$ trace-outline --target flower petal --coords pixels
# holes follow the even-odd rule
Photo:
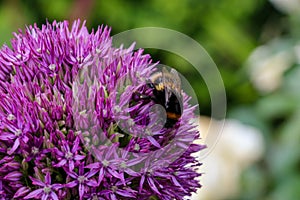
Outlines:
[[[86,174],[86,177],[89,178],[95,175],[98,171],[96,170],[92,170]]]
[[[80,141],[79,137],[76,137],[75,141],[74,142],[74,146],[73,144],[72,151],[70,152],[74,153],[79,150],[78,145],[79,147],[79,139]]]
[[[139,185],[139,193],[141,193],[143,189],[143,185],[145,180],[145,176],[144,174],[141,178]]]
[[[61,167],[66,165],[67,161],[66,159],[62,159],[63,160],[59,160],[61,161],[53,166],[57,167]]]
[[[12,140],[16,138],[17,137],[13,134],[8,132],[1,132],[0,136],[0,140],[5,141]]]
[[[45,178],[45,183],[47,184],[51,184],[51,177],[49,172],[47,172]]]
[[[79,161],[85,158],[85,156],[83,155],[75,155],[74,158],[74,160]]]
[[[78,177],[78,175],[77,174],[73,172],[68,172],[67,170],[67,174],[73,178],[73,179],[77,179]]]
[[[30,177],[31,180],[33,185],[38,185],[39,186],[44,187],[47,185],[40,180],[32,177]]]
[[[156,147],[159,148],[161,148],[161,146],[153,137],[149,136],[147,136],[147,138],[151,143],[152,144]]]
[[[57,190],[64,187],[63,186],[62,184],[54,184],[50,186],[52,186],[52,189]]]
[[[101,168],[99,174],[98,181],[98,185],[100,185],[104,177],[105,173],[103,168]]]
[[[59,200],[58,197],[55,192],[51,191],[50,196],[51,196],[53,200]]]
[[[95,187],[99,185],[98,184],[96,180],[90,179],[92,180],[87,181],[86,184],[87,185],[91,187]]]
[[[74,162],[75,161],[71,160],[69,162],[69,170],[72,171],[74,170],[75,166],[74,167]]]
[[[20,179],[23,175],[21,172],[17,171],[12,171],[14,172],[11,172],[4,177],[4,180],[13,181],[19,181]]]
[[[17,138],[14,143],[13,147],[7,152],[9,155],[13,154],[19,146],[20,144],[19,138]]]
[[[24,196],[24,195],[30,191],[30,189],[26,187],[22,187],[18,189],[13,198],[16,198]]]
[[[70,188],[72,188],[76,186],[77,184],[78,186],[78,182],[75,180],[76,181],[72,181],[70,182],[65,184],[65,187]]]
[[[136,195],[135,195],[130,192],[126,190],[117,189],[116,192],[118,194],[124,197],[128,197],[131,198],[136,199]]]
[[[25,195],[24,199],[31,199],[36,198],[43,193],[43,189],[39,189],[35,190],[30,193],[26,196]]]
[[[152,190],[158,194],[161,195],[161,194],[158,190],[155,184],[153,179],[150,177],[149,178],[148,176],[147,181]]]
[[[83,184],[79,184],[79,194],[80,200],[84,199],[83,198],[85,188]]]
[[[41,200],[47,200],[49,196],[49,194],[44,193],[42,196]]]
[[[93,169],[100,168],[101,166],[102,165],[98,162],[96,163],[92,163],[84,167],[86,168]]]

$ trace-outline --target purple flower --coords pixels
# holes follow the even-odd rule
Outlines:
[[[3,132],[0,136],[0,139],[3,141],[12,141],[13,143],[12,147],[9,149],[8,149],[7,153],[10,155],[14,153],[17,149],[19,146],[21,142],[27,143],[29,139],[28,138],[26,135],[26,134],[29,130],[29,124],[23,124],[23,118],[22,120],[19,114],[18,115],[16,121],[18,122],[14,123],[8,123],[7,122],[6,127],[8,130],[7,132]],[[8,120],[13,119],[14,119],[14,116],[12,114],[8,116]]]
[[[31,177],[30,178],[31,180],[33,185],[39,186],[38,189],[35,190],[31,192],[26,196],[25,195],[24,199],[33,199],[33,198],[37,199],[48,200],[49,198],[54,200],[58,200],[59,199],[55,191],[63,187],[61,184],[51,184],[51,177],[49,172],[47,172],[45,178],[44,182],[38,179]]]
[[[17,199],[122,199],[182,199],[191,195],[200,185],[196,178],[201,175],[194,170],[200,165],[191,154],[199,151],[204,147],[191,143],[200,136],[191,121],[195,107],[190,105],[188,96],[182,91],[182,114],[173,126],[160,126],[163,120],[153,107],[158,102],[153,100],[155,96],[154,88],[149,86],[150,77],[158,70],[156,64],[152,62],[150,55],[143,54],[143,49],[134,50],[134,44],[128,48],[113,46],[109,27],[101,26],[89,33],[85,25],[78,20],[74,22],[70,29],[67,21],[48,23],[40,28],[35,25],[26,27],[25,31],[16,32],[11,42],[12,48],[5,45],[0,49],[0,200]]]
[[[68,165],[69,171],[73,171],[75,166],[75,162],[78,161],[82,160],[86,157],[83,155],[79,155],[78,152],[81,148],[79,146],[79,137],[76,137],[76,138],[71,149],[67,141],[63,140],[62,143],[61,147],[60,145],[61,150],[60,150],[57,148],[54,149],[55,154],[59,161],[58,163],[53,165],[55,167],[62,167]]]
[[[78,174],[73,172],[67,172],[70,177],[76,180],[69,182],[65,185],[67,188],[72,188],[76,186],[78,186],[79,195],[80,199],[81,200],[83,199],[83,196],[88,190],[89,192],[88,187],[93,187],[97,186],[97,183],[95,179],[91,178],[92,177],[98,172],[94,170],[90,170],[89,172],[84,173],[84,166],[82,163],[79,167],[79,169]]]
[[[134,190],[129,187],[124,187],[122,182],[120,181],[116,181],[112,183],[114,184],[105,183],[104,182],[103,187],[106,188],[97,193],[95,193],[91,196],[95,199],[110,199],[114,200],[121,199],[138,199],[137,196],[137,194],[138,192]]]

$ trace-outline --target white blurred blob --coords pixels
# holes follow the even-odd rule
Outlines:
[[[286,13],[294,13],[300,10],[300,0],[270,0],[270,1],[277,9],[282,11]]]
[[[213,151],[207,157],[200,161],[204,165],[200,167],[199,172],[204,174],[199,179],[202,186],[191,198],[193,200],[213,200],[230,199],[239,193],[239,179],[242,171],[256,161],[257,161],[263,156],[264,150],[264,141],[261,132],[257,129],[253,127],[245,125],[236,120],[226,119],[223,131],[219,140]],[[214,130],[210,125],[211,118],[203,117],[201,115],[199,127],[202,139],[195,142],[201,144],[203,144],[207,135],[215,133],[209,133]]]
[[[267,45],[259,47],[251,54],[247,62],[248,67],[251,81],[258,90],[263,93],[268,93],[273,91],[280,87],[282,80],[283,73],[293,64],[294,58],[294,52],[288,49],[279,51],[274,53],[274,48],[273,44],[269,44],[271,45]]]

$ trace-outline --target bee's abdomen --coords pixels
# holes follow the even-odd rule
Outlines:
[[[181,101],[173,92],[170,97],[167,101],[166,106],[166,111],[167,117],[166,122],[164,126],[166,128],[170,128],[174,126],[179,120],[182,114],[182,106]]]

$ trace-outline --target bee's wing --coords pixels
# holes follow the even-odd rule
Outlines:
[[[179,92],[181,91],[181,80],[179,76],[177,71],[176,70],[172,68],[170,72],[172,79],[173,79],[172,82]]]
[[[168,87],[165,87],[165,98],[167,101],[174,91],[177,94],[175,95],[181,96],[181,80],[179,76],[177,71],[176,70],[172,68],[169,73],[165,67],[162,70],[162,83],[165,84],[163,85]]]
[[[167,85],[169,81],[168,78],[169,76],[168,75],[169,73],[165,67],[163,67],[162,70],[162,83],[165,87]],[[169,89],[168,91],[168,87],[163,88],[165,89],[165,95],[166,105],[167,103],[167,102],[170,96],[171,95]]]
[[[169,82],[168,77],[169,72],[168,71],[164,66],[162,69],[162,73],[161,71],[162,75],[162,81],[163,85],[165,85]]]

